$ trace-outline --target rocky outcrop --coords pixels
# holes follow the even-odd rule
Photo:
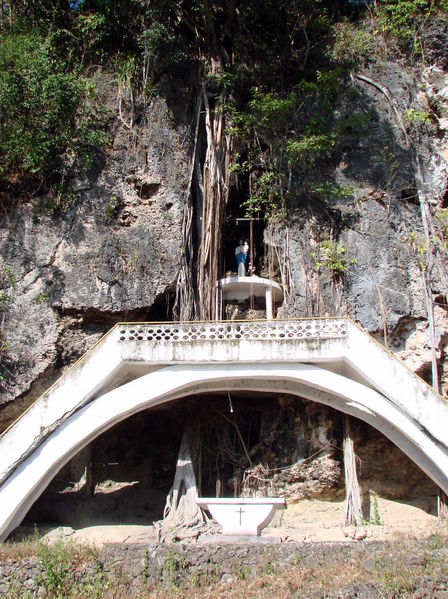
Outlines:
[[[314,176],[327,184],[326,198],[314,193],[302,196],[302,202],[294,205],[286,222],[276,226],[264,239],[268,246],[277,246],[283,254],[287,301],[281,312],[283,316],[301,316],[348,315],[400,356],[416,372],[430,379],[431,359],[431,337],[424,289],[425,269],[430,268],[431,294],[434,303],[435,351],[440,364],[444,363],[448,330],[446,318],[446,239],[444,213],[448,174],[445,131],[447,83],[445,73],[438,67],[426,69],[422,76],[424,85],[416,83],[420,74],[390,62],[372,67],[359,78],[353,77],[351,85],[341,99],[335,114],[342,119],[350,119],[350,115],[363,115],[345,137],[334,162],[322,166]],[[422,207],[417,189],[414,147],[423,170],[424,188],[430,212],[434,263],[427,267],[427,243],[422,222]]]
[[[2,361],[1,404],[28,393],[28,402],[49,385],[61,371],[79,357],[115,322],[122,320],[162,320],[168,317],[180,261],[182,216],[189,171],[189,127],[175,124],[164,100],[155,97],[145,108],[138,127],[130,128],[120,121],[114,128],[111,147],[107,149],[103,164],[88,176],[79,175],[72,187],[72,196],[61,200],[61,206],[45,206],[49,198],[36,196],[27,202],[17,200],[17,206],[4,215],[0,223],[0,268],[3,303],[2,318],[2,338],[6,351]],[[112,111],[115,95],[112,83],[105,77],[103,93]]]

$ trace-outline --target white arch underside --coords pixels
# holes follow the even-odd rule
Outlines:
[[[134,380],[99,397],[72,415],[64,422],[30,455],[18,467],[0,489],[0,541],[4,540],[12,530],[18,526],[34,502],[45,489],[56,474],[75,454],[106,430],[139,411],[189,395],[211,391],[232,391],[236,390],[257,391],[274,393],[285,392],[327,405],[365,421],[380,431],[399,447],[446,492],[448,492],[448,456],[444,448],[428,435],[417,423],[381,394],[355,381],[313,365],[276,363],[266,368],[266,364],[198,365],[184,365],[168,366]]]

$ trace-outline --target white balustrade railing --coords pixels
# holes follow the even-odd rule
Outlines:
[[[292,321],[262,321],[232,322],[233,321],[202,323],[165,323],[161,324],[147,323],[124,324],[119,326],[119,340],[123,342],[131,341],[170,342],[194,341],[253,340],[302,340],[339,339],[347,336],[347,322],[342,319],[304,319]]]

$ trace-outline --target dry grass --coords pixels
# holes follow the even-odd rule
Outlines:
[[[154,599],[181,599],[238,599],[295,597],[316,597],[337,596],[337,591],[346,590],[350,597],[356,593],[362,596],[362,587],[366,585],[380,597],[393,597],[418,596],[437,597],[440,587],[448,589],[448,534],[436,534],[428,540],[422,541],[407,539],[382,545],[362,559],[355,559],[345,562],[342,556],[330,556],[311,566],[301,566],[300,562],[279,572],[264,573],[256,577],[238,577],[238,573],[234,578],[205,587],[188,589],[182,588],[151,592],[146,597]]]
[[[19,561],[26,558],[37,557],[42,554],[43,549],[48,549],[47,554],[55,554],[55,558],[63,553],[65,557],[74,563],[92,563],[98,558],[99,554],[94,548],[84,544],[75,543],[69,540],[58,540],[50,544],[40,539],[39,535],[35,534],[20,541],[8,541],[0,545],[0,563],[8,561]]]
[[[26,558],[32,557],[37,555],[37,541],[34,537],[30,537],[18,542],[14,542],[8,541],[3,544],[0,544],[0,563],[11,560],[16,561]]]
[[[384,543],[361,545],[363,551],[348,554],[337,549],[307,554],[297,553],[296,564],[285,568],[269,563],[264,566],[258,576],[251,575],[250,569],[242,564],[230,575],[222,577],[220,569],[208,579],[199,581],[187,570],[182,570],[181,578],[156,589],[149,589],[142,578],[138,585],[138,597],[150,599],[241,599],[282,597],[336,597],[341,590],[345,596],[363,596],[366,589],[380,597],[438,597],[448,589],[448,535],[443,531],[426,540],[404,539]],[[135,578],[118,577],[98,571],[88,582],[78,581],[74,586],[73,579],[65,573],[79,568],[83,564],[93,564],[98,557],[92,550],[84,546],[58,542],[50,550],[41,540],[32,538],[18,543],[7,543],[0,547],[0,561],[25,559],[34,556],[47,565],[46,572],[54,577],[53,587],[48,578],[45,586],[49,597],[58,595],[51,594],[54,588],[60,589],[65,597],[97,596],[107,598],[129,599],[136,596]],[[16,585],[13,596],[20,596],[20,590]]]

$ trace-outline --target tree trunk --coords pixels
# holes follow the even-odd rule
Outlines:
[[[198,160],[199,145],[198,141],[199,135],[201,110],[202,106],[202,95],[198,95],[196,102],[195,113],[195,128],[193,148],[191,160],[188,187],[185,195],[185,199],[182,228],[182,232],[183,252],[180,270],[176,286],[176,296],[173,310],[174,320],[183,322],[194,320],[196,313],[196,308],[194,291],[193,286],[193,258],[194,254],[193,245],[193,205],[191,191],[193,183],[195,167]]]
[[[363,517],[361,506],[361,499],[360,490],[357,477],[356,458],[353,441],[351,437],[350,417],[344,414],[344,440],[343,444],[344,456],[345,482],[346,494],[346,507],[345,524],[348,525],[352,524],[359,525],[362,523]]]
[[[199,460],[200,446],[198,428],[191,424],[187,424],[180,446],[173,485],[167,497],[162,525],[163,530],[172,532],[177,528],[192,529],[202,525],[205,521],[203,513],[196,503],[198,496],[197,480],[195,472],[195,465]],[[176,536],[192,536],[180,533]]]
[[[203,89],[203,100],[205,107],[206,153],[202,174],[202,219],[201,236],[197,264],[197,270],[199,309],[199,319],[204,320],[210,320],[213,316],[215,285],[219,275],[219,261],[221,250],[223,224],[228,195],[230,147],[230,137],[224,133],[224,125],[223,118],[224,108],[222,100],[218,100],[213,110],[210,108],[206,89],[204,84]]]
[[[446,494],[440,489],[438,491],[438,518],[440,522],[448,522],[448,498]]]

